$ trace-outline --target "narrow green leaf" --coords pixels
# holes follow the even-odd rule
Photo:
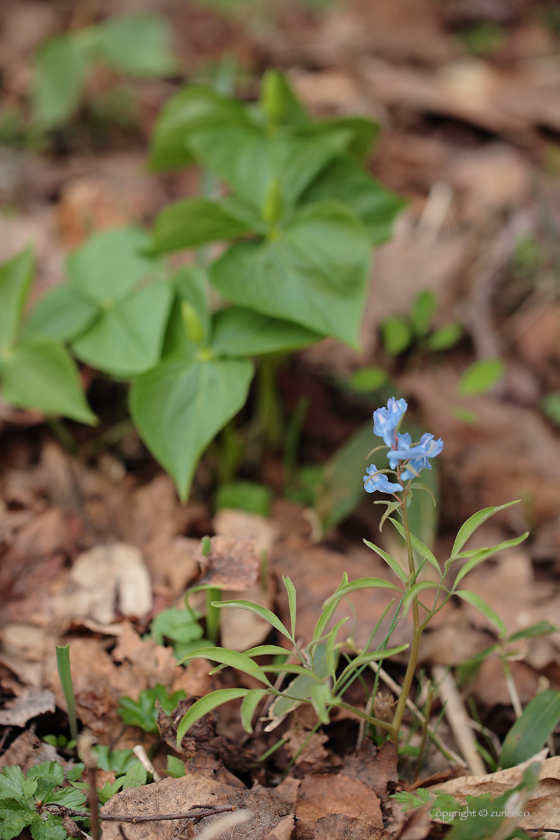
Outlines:
[[[398,355],[406,350],[412,341],[412,331],[407,321],[403,318],[397,316],[393,316],[384,320],[381,325],[381,329],[383,344],[387,352],[391,355]]]
[[[401,653],[409,647],[408,643],[397,647],[369,652],[367,651],[360,654],[349,663],[340,675],[338,681],[339,683],[346,675],[359,668],[363,665],[373,661],[379,661]]]
[[[220,310],[213,315],[212,350],[219,356],[242,357],[260,355],[273,352],[297,350],[315,343],[323,338],[319,334],[290,321],[270,317],[246,308],[232,306]]]
[[[267,644],[269,645],[260,645],[245,651],[245,655],[252,657],[262,655],[279,656],[277,655],[286,656],[290,656],[290,650],[277,645]]]
[[[296,589],[291,579],[287,576],[283,575],[282,579],[288,595],[289,609],[291,624],[291,635],[293,640],[295,638],[296,618],[297,617],[296,604]]]
[[[67,712],[70,728],[71,736],[73,740],[77,740],[78,736],[78,724],[75,699],[71,671],[69,648],[69,643],[65,646],[56,646],[56,654],[57,668],[67,708]]]
[[[230,214],[218,203],[204,198],[194,198],[179,201],[168,205],[156,218],[154,224],[154,251],[160,254],[188,248],[194,248],[210,242],[230,240],[240,237],[250,229]]]
[[[62,345],[55,340],[46,336],[35,335],[23,338],[15,345],[8,357],[2,361],[2,395],[6,402],[18,407],[38,410],[49,414],[66,416],[88,424],[97,424],[97,419],[88,406],[80,384],[78,371],[74,363]]]
[[[343,155],[345,160],[348,156],[353,162],[355,160],[362,165],[366,164],[370,153],[372,144],[380,134],[380,125],[367,118],[356,116],[339,116],[313,121],[301,126],[298,132],[300,136],[322,136],[345,129],[350,132],[352,136],[347,146],[347,155]]]
[[[405,585],[408,579],[408,575],[396,560],[390,555],[382,549],[369,541],[364,539],[363,542],[387,563],[392,570]],[[385,516],[389,515],[391,505],[388,506]],[[398,506],[401,502],[395,502],[394,505]]]
[[[326,661],[329,674],[334,681],[336,678],[336,669],[337,665],[336,648],[337,635],[340,628],[348,621],[348,617],[345,617],[338,622],[333,628],[329,634],[326,647]]]
[[[169,22],[163,15],[147,13],[117,15],[97,25],[96,45],[100,58],[111,67],[128,75],[144,78],[155,78],[172,75],[177,71],[178,64],[173,55],[172,48],[172,31]]]
[[[516,546],[526,539],[529,534],[528,530],[519,537],[508,541],[505,541],[493,547],[480,549],[470,558],[460,570],[455,580],[454,587],[471,571],[477,566],[500,551]]]
[[[482,359],[472,364],[463,374],[458,384],[458,389],[459,393],[466,396],[483,394],[487,392],[502,378],[504,371],[504,364],[501,359],[494,358],[490,359]]]
[[[0,349],[5,348],[12,344],[16,338],[30,285],[32,281],[34,268],[34,259],[31,249],[27,248],[0,266]]]
[[[324,683],[320,683],[311,687],[311,701],[319,721],[326,726],[330,721],[328,710],[328,706],[331,705],[334,699],[330,687]]]
[[[410,537],[413,548],[419,555],[421,560],[426,559],[440,574],[441,572],[438,562],[433,553],[423,542],[418,539],[415,535],[411,534]],[[404,528],[401,523],[391,517],[390,520],[401,535],[405,540],[405,533]]]
[[[500,506],[492,507],[488,507],[479,511],[471,516],[461,527],[458,532],[452,548],[451,558],[454,558],[460,551],[471,535],[476,531],[479,526],[496,513],[519,503],[519,499]]]
[[[159,362],[167,322],[173,298],[173,289],[169,283],[157,282],[136,292],[130,293],[118,300],[115,305],[102,313],[72,344],[72,349],[78,358],[96,369],[122,377],[136,376],[154,367]]]
[[[36,57],[32,96],[35,118],[42,127],[49,128],[67,120],[78,107],[84,86],[87,69],[87,61],[78,41],[73,34],[52,37],[42,45]]]
[[[341,598],[353,592],[368,589],[389,589],[397,591],[402,594],[402,590],[398,587],[390,582],[380,578],[361,578],[350,582],[343,587],[339,587],[336,593],[325,600],[324,607],[336,600],[339,602]]]
[[[428,345],[429,349],[435,352],[446,350],[458,343],[463,333],[463,327],[459,322],[454,322],[449,324],[445,325],[434,331],[432,335],[428,337]]]
[[[547,620],[543,621],[520,630],[510,635],[507,640],[509,642],[513,642],[525,638],[534,638],[552,633],[557,632],[558,627]]]
[[[283,635],[291,641],[293,641],[293,637],[284,626],[280,620],[275,614],[265,607],[250,601],[240,600],[219,601],[215,605],[221,608],[238,608],[252,613],[262,618],[270,624]]]
[[[63,341],[67,341],[75,337],[91,324],[99,312],[99,307],[76,289],[68,284],[64,284],[55,288],[40,298],[23,324],[22,335],[41,334]]]
[[[252,723],[252,719],[255,711],[260,702],[267,693],[267,689],[252,689],[247,692],[241,704],[240,715],[244,730],[250,734],[253,732]]]
[[[130,405],[132,417],[142,437],[151,451],[173,478],[182,499],[186,500],[198,459],[207,445],[244,404],[254,370],[251,362],[243,360],[206,360],[200,357],[196,359],[170,358],[138,378],[133,384],[130,394]]]
[[[250,675],[267,685],[271,685],[262,668],[255,663],[250,657],[245,654],[230,649],[217,647],[209,647],[196,650],[188,654],[176,663],[181,664],[196,658],[202,658],[217,662]]]
[[[201,698],[194,703],[183,717],[177,729],[177,744],[180,746],[184,736],[195,722],[219,706],[238,698],[245,697],[249,690],[247,689],[223,689],[213,692]]]
[[[421,592],[431,589],[435,589],[442,590],[446,593],[450,591],[443,585],[429,581],[423,581],[412,586],[407,592],[403,601],[403,615],[406,615],[409,609],[411,604]]]
[[[497,614],[480,596],[473,592],[466,590],[458,590],[453,593],[461,598],[476,608],[495,625],[499,632],[500,637],[504,637],[507,633],[507,628],[501,619]]]
[[[433,503],[434,507],[437,505],[437,501],[433,492],[427,485],[422,482],[415,481],[409,486],[413,489],[417,489],[427,493],[430,497]]]
[[[499,763],[501,768],[509,768],[527,760],[541,750],[556,727],[560,719],[560,691],[554,690],[547,690],[536,695],[529,703],[521,715],[515,722],[505,738],[500,755]]]
[[[410,313],[410,320],[416,336],[422,338],[429,332],[432,318],[437,308],[437,298],[435,294],[432,290],[426,289],[418,293],[414,300]]]
[[[210,279],[220,292],[232,302],[274,317],[294,321],[322,335],[330,335],[356,347],[369,275],[371,248],[363,225],[342,205],[335,202],[319,202],[301,209],[286,227],[278,231],[277,236],[262,242],[246,242],[235,245],[211,266]]]
[[[325,602],[320,616],[316,624],[313,634],[313,642],[316,642],[321,639],[330,620],[343,596],[340,592],[348,583],[348,576],[345,572],[342,577],[342,580],[339,586],[331,598],[329,605]]]

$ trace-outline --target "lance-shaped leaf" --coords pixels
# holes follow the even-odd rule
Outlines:
[[[179,747],[185,735],[194,723],[204,716],[218,707],[232,700],[244,697],[248,693],[249,689],[222,689],[211,693],[201,698],[194,703],[183,717],[177,729],[177,742]]]
[[[37,335],[22,338],[0,362],[0,372],[2,384],[2,395],[6,402],[21,408],[35,409],[50,414],[66,416],[84,423],[95,424],[98,420],[88,407],[79,379],[78,371],[74,363],[62,345],[50,337]]]
[[[556,727],[560,719],[560,691],[554,690],[547,690],[536,695],[529,703],[521,715],[514,723],[504,741],[499,761],[500,766],[504,768],[513,767],[529,759],[541,750]]]
[[[263,698],[267,693],[267,689],[252,689],[247,692],[242,702],[240,712],[241,719],[244,730],[249,733],[253,733],[252,720],[255,710]]]
[[[170,24],[163,15],[146,13],[118,15],[96,26],[96,51],[103,62],[111,67],[128,75],[144,78],[155,78],[173,74],[177,69],[177,63],[172,54],[172,32]]]
[[[31,250],[27,248],[8,261],[0,265],[0,349],[9,346],[16,338],[30,285],[33,277],[34,262]]]
[[[457,586],[460,581],[472,570],[481,563],[498,552],[518,545],[528,537],[528,531],[518,537],[513,539],[488,548],[483,548],[476,551],[472,555],[461,569],[456,577],[454,586]]]
[[[195,650],[179,660],[177,664],[181,664],[196,658],[204,658],[238,670],[251,676],[267,685],[271,685],[263,669],[247,655],[234,650],[218,647],[208,647]]]
[[[253,602],[242,600],[232,600],[216,602],[215,606],[221,608],[238,608],[253,613],[266,621],[288,639],[293,642],[293,637],[284,626],[278,617],[272,611],[261,605]]]
[[[36,120],[45,128],[51,127],[68,119],[78,106],[82,92],[87,70],[87,60],[78,40],[71,35],[61,35],[45,42],[38,53],[35,65],[35,75],[32,95]]]
[[[73,342],[72,349],[77,357],[91,366],[114,375],[126,377],[139,374],[155,366],[160,358],[165,331],[173,296],[173,289],[169,283],[159,282],[118,299],[112,307],[103,310],[90,327]]]
[[[374,544],[364,539],[364,543],[386,562],[392,570],[403,583],[406,583],[408,579],[408,575],[396,560],[390,555],[382,549]],[[395,502],[394,505],[398,506],[401,502]]]
[[[203,198],[194,198],[178,201],[167,206],[156,218],[154,224],[154,249],[156,253],[165,253],[187,248],[194,248],[210,242],[234,239],[246,233],[250,228],[238,219],[230,215],[219,203]]]
[[[334,602],[338,603],[345,596],[355,591],[359,591],[367,589],[389,589],[397,591],[403,595],[402,591],[398,586],[380,578],[361,578],[350,582],[345,585],[340,587],[333,595],[326,599],[323,606],[325,607]]]
[[[401,653],[409,647],[408,643],[397,647],[387,649],[383,649],[375,651],[364,651],[352,660],[345,668],[342,672],[339,678],[339,682],[350,672],[359,668],[363,665],[375,661],[379,661]]]
[[[238,357],[253,356],[282,351],[291,351],[308,346],[320,340],[322,336],[297,324],[263,315],[250,309],[233,306],[218,311],[213,317],[213,330],[211,346],[216,355]]]
[[[438,562],[433,553],[422,541],[418,539],[415,535],[411,534],[410,537],[413,549],[417,552],[422,560],[426,559],[440,574],[441,572]],[[390,520],[402,537],[406,540],[404,528],[401,523],[391,517]]]
[[[457,590],[452,593],[458,596],[462,599],[476,608],[495,625],[499,632],[500,637],[504,637],[507,633],[507,629],[504,623],[494,610],[486,603],[482,597],[475,593],[468,590]]]
[[[330,335],[354,346],[358,347],[358,333],[369,276],[371,248],[364,226],[344,207],[334,202],[320,202],[299,211],[285,228],[278,230],[276,237],[260,242],[241,243],[230,248],[211,268],[210,279],[222,294],[233,302],[256,310],[264,314],[293,321],[324,335]]]
[[[500,506],[492,507],[488,507],[479,511],[471,516],[461,527],[458,532],[451,553],[452,558],[458,554],[469,538],[477,529],[482,524],[493,515],[500,511],[508,508],[515,504],[519,504],[519,499]]]
[[[183,501],[187,498],[197,461],[207,445],[244,404],[254,370],[252,364],[245,360],[215,360],[206,358],[201,354],[169,359],[141,376],[134,382],[130,394],[130,404],[132,417],[143,439],[151,451],[173,478]]]

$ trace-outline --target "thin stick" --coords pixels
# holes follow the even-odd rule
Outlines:
[[[465,710],[463,703],[451,674],[442,666],[434,666],[433,671],[437,686],[437,690],[442,700],[445,704],[445,713],[472,775],[476,776],[485,774],[486,770],[481,757],[476,748],[476,744],[469,718]]]
[[[137,745],[133,747],[133,752],[146,770],[146,771],[152,775],[154,782],[158,782],[163,779],[155,769],[153,764],[146,753],[145,748],[141,745]]]

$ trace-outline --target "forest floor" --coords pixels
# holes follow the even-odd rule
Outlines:
[[[173,23],[183,80],[126,83],[105,71],[91,75],[81,112],[37,151],[6,129],[0,138],[0,261],[30,242],[37,255],[35,298],[61,280],[65,255],[94,230],[149,221],[168,201],[195,194],[198,176],[191,171],[156,176],[145,167],[150,131],[163,102],[187,80],[210,80],[224,53],[238,56],[238,95],[253,100],[265,67],[281,68],[313,115],[365,114],[382,127],[371,171],[381,182],[409,200],[389,243],[377,249],[359,353],[328,339],[288,359],[278,373],[278,395],[286,418],[308,396],[299,449],[299,464],[324,465],[393,393],[406,397],[416,426],[445,440],[438,467],[439,514],[419,522],[422,539],[445,557],[462,522],[480,508],[521,500],[479,528],[471,547],[490,545],[530,530],[529,539],[473,571],[468,583],[501,617],[510,633],[560,615],[560,20],[557,4],[524,0],[353,0],[342,3],[231,4],[230,10],[183,0],[105,0],[84,16],[142,10],[163,12]],[[91,382],[90,397],[103,422],[94,431],[69,423],[76,451],[66,448],[41,416],[0,405],[0,768],[72,755],[40,739],[69,732],[56,668],[55,647],[69,643],[78,719],[103,744],[115,751],[143,743],[162,777],[169,753],[187,762],[187,776],[119,793],[105,809],[131,815],[171,813],[204,803],[228,803],[253,812],[252,822],[221,836],[280,839],[436,838],[444,830],[424,812],[408,822],[390,794],[413,785],[414,767],[398,762],[392,745],[366,742],[356,754],[359,724],[340,708],[314,735],[315,719],[306,706],[270,733],[260,723],[251,737],[241,729],[238,704],[230,703],[174,749],[177,718],[168,718],[162,737],[122,723],[117,703],[157,684],[198,698],[219,687],[256,687],[253,679],[224,670],[211,676],[203,659],[177,669],[173,650],[148,634],[154,616],[181,602],[186,588],[219,573],[235,597],[257,600],[287,618],[287,600],[278,581],[289,574],[298,592],[298,637],[308,643],[321,608],[346,571],[350,578],[385,576],[384,565],[362,542],[368,538],[399,554],[366,495],[351,515],[318,540],[317,511],[286,492],[283,452],[268,446],[240,470],[241,478],[266,484],[274,493],[268,517],[214,507],[215,454],[202,460],[189,502],[181,506],[171,481],[153,460],[123,414],[121,390],[100,378]],[[75,5],[69,1],[4,0],[0,9],[1,116],[28,108],[32,56],[42,40],[67,28]],[[469,604],[450,602],[423,637],[416,702],[440,666],[456,668],[497,641],[493,625]],[[462,759],[454,765],[431,746],[419,772],[420,786],[498,794],[520,782],[520,771],[498,771],[473,784],[474,766],[461,752],[449,702],[438,734]],[[500,659],[490,655],[462,692],[488,751],[516,720]],[[457,321],[463,336],[452,348],[437,353],[419,339],[397,355],[388,351],[382,326],[389,317],[410,318],[418,293],[432,291],[436,305],[431,329]],[[522,707],[544,688],[560,689],[560,631],[525,642],[509,663]],[[560,758],[548,758],[524,828],[560,827]],[[251,615],[223,611],[222,644],[240,651],[271,639],[268,626]],[[476,360],[494,358],[504,361],[503,377],[485,393],[464,395],[461,375]],[[388,601],[383,590],[356,594],[354,642],[362,645]],[[102,840],[177,836],[174,822],[132,826],[106,822]],[[353,373],[366,365],[384,369],[389,379],[377,394],[360,393],[347,387]],[[219,570],[204,565],[199,541],[215,535]],[[409,642],[410,626],[405,619],[392,642]],[[282,737],[284,744],[265,763],[255,761]],[[397,683],[402,680],[404,659],[387,668]],[[228,551],[228,537],[257,541],[239,544],[236,557]],[[100,784],[115,779],[114,770],[99,770]],[[434,721],[444,706],[440,693],[432,706]],[[352,688],[356,705],[363,704],[362,688]]]

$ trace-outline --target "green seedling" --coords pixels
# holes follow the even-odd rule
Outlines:
[[[172,714],[180,700],[185,698],[185,692],[181,690],[174,692],[170,695],[164,686],[158,684],[150,689],[142,689],[136,702],[127,696],[120,697],[118,711],[123,721],[127,725],[139,727],[147,732],[157,733],[158,709],[156,705],[156,699],[167,716]]]
[[[56,656],[58,672],[66,703],[70,729],[72,740],[75,744],[78,737],[78,724],[76,710],[76,706],[70,667],[69,645],[62,647],[56,647]]]

